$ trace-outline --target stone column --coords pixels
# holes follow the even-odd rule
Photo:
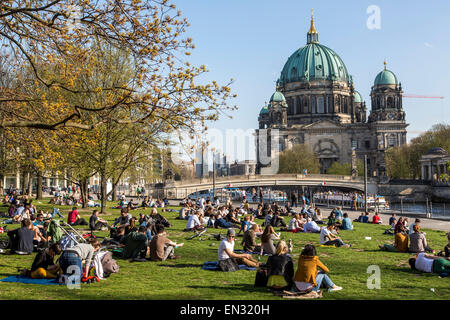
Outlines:
[[[428,172],[428,176],[429,180],[433,180],[432,167],[432,161],[430,161],[429,164]]]
[[[17,169],[16,174],[16,188],[19,189],[20,189],[20,171],[21,170]]]

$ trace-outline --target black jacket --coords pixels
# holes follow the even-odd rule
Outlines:
[[[14,251],[19,251],[28,253],[32,253],[33,251],[33,245],[34,231],[25,227],[21,227],[21,228],[14,230],[8,232],[8,236],[10,237],[11,241],[11,249]]]
[[[268,276],[275,275],[282,275],[285,279],[289,286],[293,285],[294,270],[294,266],[291,257],[285,254],[286,255],[273,255],[269,257],[266,265],[268,272]]]

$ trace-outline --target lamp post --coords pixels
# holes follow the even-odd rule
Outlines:
[[[367,199],[367,155],[364,155],[364,204],[365,212],[368,212]]]

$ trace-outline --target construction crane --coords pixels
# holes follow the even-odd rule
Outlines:
[[[402,97],[407,98],[416,98],[433,99],[444,99],[444,97],[442,96],[428,96],[424,95],[408,94],[403,94]]]

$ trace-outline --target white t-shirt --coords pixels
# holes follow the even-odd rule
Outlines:
[[[425,253],[419,253],[415,263],[415,268],[420,271],[431,273],[432,273],[432,269],[434,260],[424,257]]]
[[[328,241],[330,241],[330,236],[329,238],[330,233],[330,231],[326,228],[322,228],[321,232],[320,233],[320,244],[323,244],[327,242]],[[327,236],[328,238],[326,238]]]
[[[188,221],[186,227],[188,230],[193,228],[198,225],[202,225],[201,224],[197,215],[195,214],[189,216]]]
[[[317,224],[316,222],[312,221],[308,222],[307,222],[304,227],[304,232],[309,232],[309,231],[313,232],[317,232],[321,231],[321,229]]]
[[[231,243],[226,239],[225,239],[221,241],[221,242],[218,249],[218,257],[219,261],[221,260],[225,260],[231,257],[226,253],[225,249],[229,249],[231,253],[232,252],[234,251],[234,239],[232,243]]]

